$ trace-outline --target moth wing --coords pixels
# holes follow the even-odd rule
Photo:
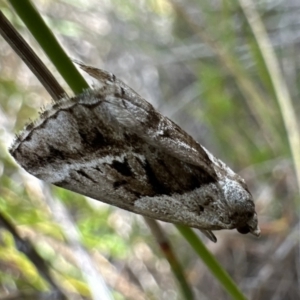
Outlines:
[[[214,181],[202,168],[186,163],[147,143],[138,135],[130,132],[123,126],[116,131],[114,116],[111,112],[113,99],[110,92],[101,98],[94,92],[90,95],[83,94],[73,99],[67,99],[55,109],[55,107],[41,115],[41,119],[28,125],[12,146],[10,152],[19,164],[30,173],[43,180],[64,188],[142,215],[168,222],[177,223],[183,223],[199,229],[207,228],[205,218],[190,222],[184,217],[188,214],[197,216],[203,201],[194,191]],[[206,235],[214,241],[213,234],[205,230]],[[107,107],[111,118],[111,122],[107,122]],[[108,99],[108,104],[103,100]]]
[[[64,99],[42,114],[40,120],[28,125],[11,147],[10,152],[23,168],[40,179],[93,198],[150,217],[173,223],[182,223],[200,229],[211,241],[216,241],[215,237],[209,229],[210,219],[198,219],[199,223],[185,221],[184,212],[193,214],[202,209],[201,204],[203,200],[197,193],[192,200],[188,195],[204,185],[217,182],[217,177],[212,163],[205,150],[178,126],[170,120],[157,112],[152,105],[139,96],[136,92],[107,72],[93,68],[87,67],[90,74],[105,85],[101,88],[92,90],[71,99]],[[156,207],[152,210],[144,210],[134,205],[138,202],[161,205],[160,199],[170,202],[176,209],[168,211],[162,206],[159,216],[155,213]]]
[[[156,111],[152,105],[145,100],[131,88],[112,74],[103,70],[88,66],[76,61],[76,62],[83,70],[96,79],[102,84],[111,85],[115,87],[115,97],[105,101],[111,105],[111,113],[120,124],[143,138],[148,143],[160,149],[169,155],[173,156],[182,161],[201,168],[214,178],[218,177],[217,176],[212,163],[205,150],[189,135],[176,124]]]

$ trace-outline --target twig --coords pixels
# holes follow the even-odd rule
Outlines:
[[[26,64],[29,68],[40,81],[45,88],[54,100],[58,100],[67,94],[65,92],[49,70],[47,68],[19,33],[15,29],[2,12],[0,9],[0,33],[6,41]]]

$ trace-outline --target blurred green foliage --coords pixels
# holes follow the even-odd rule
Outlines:
[[[269,72],[257,41],[238,1],[190,1],[174,5],[170,2],[161,0],[145,1],[45,1],[34,0],[35,4],[70,56],[112,72],[129,84],[163,113],[169,116],[205,146],[245,178],[256,201],[262,235],[260,240],[230,232],[218,232],[218,244],[214,245],[203,238],[207,245],[243,291],[251,299],[298,299],[298,237],[297,233],[299,195],[287,134],[271,80],[273,74]],[[22,237],[29,239],[49,265],[52,275],[72,299],[90,298],[92,285],[80,265],[75,249],[47,198],[43,184],[22,170],[14,163],[7,150],[12,141],[14,133],[19,131],[30,118],[36,119],[39,107],[49,104],[49,96],[1,37],[0,40],[0,213],[8,216]],[[58,188],[53,188],[50,195],[65,207],[79,232],[79,242],[114,293],[115,299],[182,299],[168,265],[161,255],[152,235],[140,217]],[[273,6],[268,2],[257,2],[257,9],[265,25],[283,72],[285,81],[291,94],[296,115],[299,111],[299,41],[298,18],[300,5],[290,0]],[[33,265],[16,247],[11,235],[4,228],[0,233],[0,299],[14,295],[20,299],[26,294],[32,295],[50,290]],[[168,223],[163,225],[193,287],[196,299],[230,299],[178,233]],[[0,8],[64,85],[63,81],[6,1],[2,1]]]

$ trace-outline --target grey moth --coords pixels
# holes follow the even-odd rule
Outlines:
[[[253,200],[244,180],[202,146],[172,121],[155,110],[152,105],[112,74],[102,70],[79,64],[82,69],[100,82],[98,86],[72,98],[63,98],[41,113],[39,119],[28,125],[16,138],[10,149],[10,153],[19,164],[28,172],[40,179],[58,186],[138,214],[167,222],[183,224],[200,230],[213,241],[217,241],[212,230],[231,229],[235,228],[241,233],[251,233],[258,237],[260,233]]]

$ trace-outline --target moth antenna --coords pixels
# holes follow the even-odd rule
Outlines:
[[[73,60],[75,59],[71,60],[76,64],[83,70],[87,73],[92,77],[99,81],[100,83],[111,84],[116,82],[116,78],[115,75],[109,72],[97,68],[91,67],[93,66],[88,66],[77,60]]]

